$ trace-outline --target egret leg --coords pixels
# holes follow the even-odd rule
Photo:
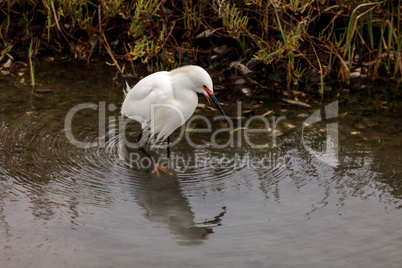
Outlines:
[[[139,135],[137,138],[136,142],[138,147],[141,148],[140,143],[143,133],[143,128],[141,128]]]
[[[158,178],[160,175],[160,171],[164,172],[171,176],[174,174],[170,171],[170,170],[160,166],[159,164],[154,161],[154,160],[140,144],[141,139],[143,134],[143,128],[142,130],[141,128],[140,133],[136,141],[138,148],[149,160],[153,165],[154,167],[155,172]],[[170,139],[168,137],[168,144],[170,143]],[[168,148],[168,155],[170,154],[170,150]]]
[[[167,141],[167,158],[170,158],[170,136],[168,136]]]

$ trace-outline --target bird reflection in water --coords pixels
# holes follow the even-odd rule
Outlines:
[[[135,184],[133,194],[137,204],[145,210],[144,217],[152,222],[160,223],[169,230],[178,244],[185,246],[195,246],[202,245],[213,231],[213,227],[219,225],[223,216],[224,216],[226,211],[225,207],[213,220],[200,223],[195,223],[195,216],[188,199],[183,193],[181,189],[179,180],[176,176],[172,176],[162,173],[161,176],[157,177],[151,175],[144,178],[144,172],[140,176],[136,176],[138,183]]]

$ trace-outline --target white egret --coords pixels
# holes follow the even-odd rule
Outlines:
[[[198,100],[197,93],[202,93],[215,104],[218,109],[228,122],[229,121],[214,94],[212,80],[209,74],[202,68],[198,66],[188,65],[169,71],[160,71],[147,76],[138,82],[131,90],[127,84],[126,96],[122,105],[121,114],[141,123],[141,130],[137,140],[137,145],[141,148],[141,140],[144,131],[149,131],[150,137],[156,136],[156,140],[161,142],[168,138],[168,155],[169,153],[169,138],[173,131],[184,124],[193,114],[197,106]]]

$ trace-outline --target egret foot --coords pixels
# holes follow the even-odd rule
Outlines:
[[[171,176],[175,175],[174,174],[173,172],[168,169],[163,167],[156,163],[154,165],[155,172],[157,177],[161,176],[160,175],[160,174],[159,170],[160,171],[164,172]]]

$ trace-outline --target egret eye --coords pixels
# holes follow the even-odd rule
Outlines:
[[[213,91],[210,89],[205,85],[203,85],[203,90],[205,90],[209,95],[213,94]]]

